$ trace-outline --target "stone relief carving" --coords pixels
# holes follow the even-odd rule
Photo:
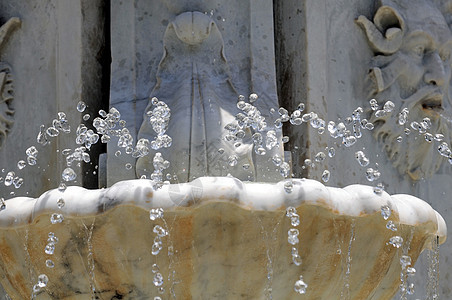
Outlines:
[[[393,1],[381,1],[381,5],[376,12],[372,21],[361,15],[356,21],[363,29],[370,45],[375,55],[372,60],[369,75],[368,86],[370,90],[370,98],[375,98],[380,104],[391,99],[395,104],[395,109],[393,113],[377,117],[373,116],[371,121],[375,123],[374,137],[383,144],[385,151],[400,174],[406,174],[413,180],[417,180],[430,177],[437,171],[444,160],[437,152],[437,145],[427,142],[425,137],[414,130],[409,126],[412,121],[420,122],[427,116],[431,121],[431,125],[427,132],[433,134],[440,133],[444,135],[444,140],[450,145],[451,134],[448,128],[444,108],[450,106],[449,86],[451,77],[450,54],[452,47],[452,35],[448,25],[439,9],[430,1],[414,0],[397,0]],[[409,111],[408,120],[404,126],[398,124],[398,113],[405,108]],[[411,134],[405,135],[405,128],[410,128]],[[403,142],[397,140],[401,135]]]
[[[229,72],[229,66],[224,54],[224,45],[222,36],[215,22],[208,16],[199,12],[186,12],[179,15],[168,25],[163,38],[164,53],[157,71],[157,83],[152,92],[150,98],[155,97],[167,104],[171,110],[171,116],[166,133],[172,138],[172,147],[159,149],[165,159],[171,162],[170,168],[164,171],[177,176],[179,181],[186,182],[200,176],[226,176],[231,171],[227,162],[228,156],[235,153],[238,157],[237,166],[249,165],[249,169],[238,168],[234,169],[233,175],[242,180],[253,180],[255,176],[255,168],[253,164],[252,153],[253,144],[251,138],[243,140],[241,146],[236,147],[231,143],[223,140],[221,134],[225,126],[235,120],[235,115],[239,112],[236,106],[238,94],[231,82]],[[155,135],[146,113],[154,108],[150,101],[145,111],[143,122],[138,134],[138,139],[145,138],[152,140]],[[145,175],[149,176],[153,170],[152,163],[153,155],[148,155],[137,159],[136,168],[138,177]]]
[[[7,63],[0,61],[0,147],[2,146],[10,130],[14,123],[14,110],[12,106],[13,99],[13,82],[12,78],[11,69]],[[18,18],[10,18],[5,24],[0,27],[0,52],[7,41],[13,31],[19,27],[21,23]]]

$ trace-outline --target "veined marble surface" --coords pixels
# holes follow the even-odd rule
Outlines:
[[[22,197],[6,200],[6,209],[0,212],[0,245],[2,253],[0,260],[1,283],[13,299],[28,298],[39,274],[47,274],[50,283],[38,293],[38,299],[88,299],[94,294],[102,300],[120,296],[124,299],[149,299],[160,294],[153,283],[152,264],[157,263],[164,279],[162,299],[261,299],[271,294],[275,299],[296,299],[293,285],[301,274],[308,285],[306,297],[310,299],[339,299],[346,283],[350,283],[350,299],[388,299],[396,292],[400,283],[400,255],[409,254],[414,262],[421,253],[437,235],[441,244],[445,242],[447,231],[443,218],[424,201],[408,195],[375,194],[371,186],[353,185],[343,188],[326,187],[317,181],[306,179],[293,179],[293,190],[288,194],[284,188],[285,181],[273,184],[244,182],[228,177],[203,177],[188,183],[165,185],[160,190],[153,190],[151,181],[139,179],[120,182],[107,189],[89,190],[74,186],[63,191],[52,190],[35,199]],[[287,239],[287,231],[292,227],[284,212],[288,206],[296,207],[300,218],[298,251],[303,261],[300,267],[292,262],[290,245]],[[169,235],[161,238],[163,248],[158,255],[152,255],[151,248],[156,234],[152,231],[156,224],[168,229]],[[381,205],[388,205],[393,210],[390,219],[399,227],[396,232],[386,229],[386,222],[381,215]],[[44,253],[49,231],[59,238],[53,256]],[[149,220],[149,209],[164,208],[164,219]],[[405,243],[398,249],[387,243],[395,235],[403,236]],[[51,213],[61,213],[65,217],[62,223],[50,224]],[[350,275],[346,276],[348,249],[350,249]],[[45,259],[53,259],[55,268],[46,268]],[[60,210],[56,204],[61,197],[66,204]]]

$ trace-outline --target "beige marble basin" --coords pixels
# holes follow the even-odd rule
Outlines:
[[[150,180],[133,180],[120,182],[108,189],[88,190],[78,187],[68,187],[66,191],[51,190],[36,199],[20,197],[6,201],[6,209],[0,212],[0,281],[12,299],[29,299],[39,274],[46,274],[50,281],[37,295],[37,299],[117,299],[153,299],[154,295],[166,299],[270,299],[340,299],[348,281],[350,299],[390,299],[397,291],[400,281],[400,257],[404,251],[415,261],[432,239],[438,236],[441,244],[446,239],[446,226],[441,216],[422,200],[408,195],[375,194],[370,186],[352,185],[342,189],[327,187],[314,180],[294,179],[292,193],[284,191],[284,182],[274,184],[245,183],[233,178],[204,177],[180,185],[166,185],[158,190],[153,190]],[[302,259],[302,266],[296,266],[292,261],[287,232],[292,227],[284,212],[288,206],[295,206],[300,217],[298,249]],[[153,231],[155,224],[169,229],[169,235],[162,238],[163,248],[158,255],[152,255],[151,248],[156,235]],[[393,211],[389,219],[398,224],[398,232],[389,231],[380,211],[382,205],[389,205]],[[164,291],[161,295],[153,283],[154,274],[152,266],[156,262],[164,280]],[[59,239],[53,255],[47,255],[44,251],[50,231]],[[308,286],[306,295],[301,296],[294,291],[294,284],[301,274]],[[164,208],[164,219],[150,220],[149,209]],[[395,248],[387,242],[394,235],[401,235],[405,242],[401,248]],[[64,222],[55,224],[50,223],[50,214],[63,213]],[[46,259],[54,260],[54,268],[46,267]],[[56,204],[61,197],[66,201],[60,210]],[[350,276],[345,275],[350,266]]]

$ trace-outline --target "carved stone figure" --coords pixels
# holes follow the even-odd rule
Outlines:
[[[174,21],[169,24],[163,37],[164,53],[157,72],[157,83],[150,95],[166,103],[171,110],[171,116],[166,133],[172,138],[172,147],[159,149],[165,159],[171,162],[170,168],[164,171],[176,176],[180,182],[186,182],[200,176],[224,176],[230,173],[243,180],[253,180],[255,172],[252,157],[252,141],[244,139],[240,147],[234,147],[233,143],[225,141],[221,136],[225,126],[235,120],[235,116],[239,111],[236,106],[238,95],[230,80],[228,64],[223,52],[224,46],[221,34],[214,21],[208,16],[199,12],[185,12],[176,17]],[[139,131],[138,138],[146,138],[150,140],[156,135],[149,120],[147,113],[153,109],[151,101],[145,111],[143,123]],[[149,176],[153,170],[152,164],[153,154],[139,158],[136,167],[138,177],[145,175]],[[238,171],[232,172],[228,164],[228,157],[233,154],[237,155],[238,160],[236,164]],[[242,169],[242,165],[248,165],[249,169]]]
[[[12,106],[13,96],[13,83],[10,66],[4,62],[0,62],[0,147],[2,146],[10,130],[14,123],[14,110]],[[21,22],[18,18],[11,18],[9,21],[0,27],[0,52],[4,45],[13,31],[20,26]]]
[[[372,21],[361,15],[356,22],[362,27],[375,54],[372,60],[369,75],[370,98],[375,98],[380,105],[388,100],[395,102],[395,110],[391,113],[372,117],[371,121],[375,123],[374,137],[383,144],[386,152],[399,173],[406,174],[413,180],[430,177],[437,171],[444,160],[437,152],[438,144],[429,134],[443,134],[445,142],[449,143],[451,137],[444,111],[445,104],[450,104],[449,88],[451,76],[450,57],[452,46],[452,34],[444,17],[438,8],[432,2],[423,0],[396,0],[392,1],[383,0]],[[411,121],[421,123],[426,118],[430,119],[431,125],[419,130],[410,127]],[[407,123],[403,124],[398,123],[399,114],[404,108],[409,111]],[[409,135],[406,134],[406,127],[411,131]]]

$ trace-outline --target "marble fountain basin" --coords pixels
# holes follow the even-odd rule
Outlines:
[[[166,185],[154,191],[151,181],[142,179],[119,182],[108,189],[90,190],[75,186],[68,187],[64,192],[54,189],[37,198],[18,197],[6,201],[6,209],[0,212],[0,282],[12,299],[28,299],[40,273],[49,277],[48,284],[36,295],[37,299],[150,299],[156,296],[167,299],[265,299],[271,295],[274,299],[339,299],[348,281],[350,299],[390,299],[397,291],[400,281],[400,257],[404,250],[415,262],[421,252],[438,236],[440,244],[446,240],[446,225],[442,217],[425,202],[410,195],[375,194],[371,186],[353,185],[342,188],[326,187],[317,181],[305,179],[293,179],[293,190],[289,193],[284,190],[284,181],[272,184],[243,182],[231,177],[202,177],[188,183]],[[300,217],[298,250],[303,262],[299,267],[292,262],[291,249],[287,236],[291,227],[290,219],[285,216],[286,208],[295,206]],[[169,234],[162,238],[162,249],[156,256],[150,252],[156,234],[152,231],[156,224],[168,229]],[[399,226],[396,232],[387,229],[381,213],[381,205],[389,205],[392,213],[389,219]],[[294,291],[294,282],[302,275],[309,287],[303,297]],[[50,231],[59,239],[52,256],[44,252]],[[164,278],[162,295],[153,283],[155,262]],[[151,221],[149,211],[153,208],[164,208],[164,218]],[[387,242],[396,234],[404,238],[404,244],[398,249]],[[53,224],[49,220],[52,213],[62,213],[64,222]],[[56,265],[52,268],[46,267],[46,259],[51,259]],[[66,204],[61,209],[56,204],[61,197]],[[351,274],[346,275],[347,265]]]

